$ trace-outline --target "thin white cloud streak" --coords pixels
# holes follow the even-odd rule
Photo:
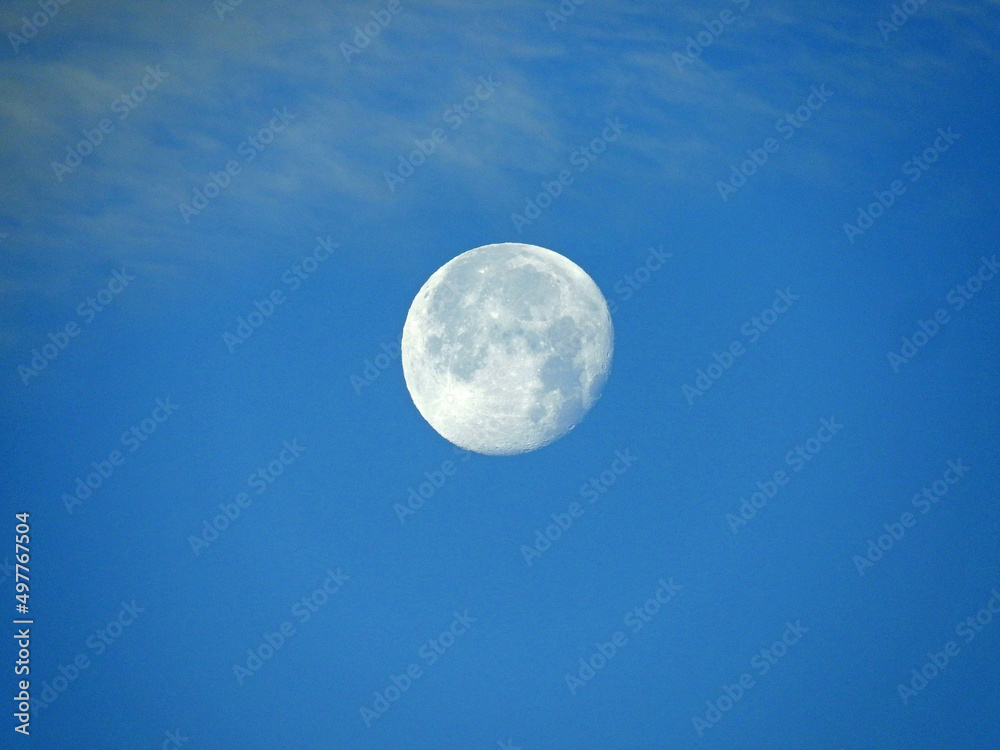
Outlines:
[[[560,165],[606,115],[619,115],[630,125],[629,136],[607,168],[642,184],[661,183],[676,189],[705,190],[716,172],[797,104],[812,84],[828,83],[838,99],[796,144],[802,158],[776,161],[773,170],[839,182],[869,168],[850,146],[860,123],[892,140],[906,127],[885,103],[885,91],[914,106],[928,106],[971,64],[997,65],[995,29],[999,4],[930,3],[886,45],[875,27],[887,7],[751,3],[752,26],[729,28],[694,64],[679,72],[671,56],[724,4],[663,7],[652,3],[619,7],[587,3],[554,33],[543,16],[551,2],[404,2],[404,13],[348,65],[339,48],[379,3],[311,3],[274,6],[247,0],[220,22],[209,3],[109,2],[93,7],[66,5],[57,20],[16,57],[0,62],[0,196],[6,232],[35,262],[5,263],[0,272],[24,303],[36,304],[96,272],[87,267],[122,261],[151,263],[171,274],[206,263],[223,265],[239,261],[191,240],[176,208],[211,171],[222,169],[240,141],[278,106],[298,113],[298,119],[199,218],[198,230],[212,236],[254,221],[274,227],[320,207],[356,221],[418,206],[430,188],[388,194],[382,174],[417,139],[439,124],[442,109],[467,95],[478,75],[495,75],[504,85],[441,149],[420,179],[444,173],[487,207],[509,198],[511,205]],[[111,101],[157,63],[172,74],[72,176],[57,184],[49,164],[108,112]],[[16,7],[0,14],[5,29],[16,22]],[[934,48],[921,43],[928,27],[939,34]]]

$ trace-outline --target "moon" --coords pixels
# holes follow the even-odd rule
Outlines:
[[[606,300],[590,276],[568,258],[545,248],[521,243],[501,243],[474,248],[452,259],[433,274],[420,289],[409,310],[402,333],[402,364],[406,386],[420,414],[439,434],[457,446],[486,455],[514,455],[538,449],[558,439],[578,424],[598,399],[609,372],[613,347],[613,328]]]

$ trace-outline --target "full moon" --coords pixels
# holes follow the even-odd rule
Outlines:
[[[439,434],[461,448],[488,455],[513,455],[538,449],[561,437],[578,424],[599,397],[609,371],[613,346],[613,328],[606,300],[590,276],[568,258],[542,247],[518,243],[484,245],[459,255],[437,270],[420,289],[409,310],[402,333],[402,364],[406,385],[418,411]]]

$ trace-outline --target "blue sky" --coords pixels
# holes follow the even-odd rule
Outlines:
[[[544,748],[789,747],[836,749],[987,747],[997,743],[1000,594],[998,480],[998,223],[1000,3],[930,1],[911,10],[861,2],[568,3],[534,2],[152,3],[10,2],[0,12],[0,260],[4,524],[31,513],[31,694],[37,702],[26,747]],[[466,249],[515,240],[554,249],[587,270],[612,305],[616,352],[603,396],[579,427],[548,447],[518,457],[489,457],[457,451],[422,420],[407,393],[396,348],[411,300],[433,271]],[[13,544],[4,544],[3,607],[14,607]],[[396,507],[423,484],[438,485],[419,511],[401,516]]]

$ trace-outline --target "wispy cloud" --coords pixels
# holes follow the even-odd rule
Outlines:
[[[932,101],[969,64],[997,65],[998,4],[931,3],[887,45],[876,29],[882,6],[750,3],[745,14],[681,71],[673,57],[707,21],[735,2],[666,7],[646,2],[618,8],[589,2],[554,32],[545,18],[550,2],[402,2],[402,13],[349,63],[340,49],[380,4],[316,2],[277,6],[247,0],[220,21],[209,2],[170,4],[115,1],[87,7],[70,4],[31,45],[0,60],[0,161],[9,179],[0,180],[0,218],[10,237],[3,243],[23,252],[18,263],[6,256],[0,275],[17,304],[65,286],[44,276],[71,277],[101,272],[87,266],[127,261],[176,271],[190,264],[232,262],[193,243],[177,206],[233,157],[239,144],[265,122],[274,107],[288,107],[298,118],[204,213],[199,232],[242,234],[248,225],[277,227],[320,210],[358,222],[426,201],[426,191],[387,192],[383,173],[399,155],[440,123],[444,109],[468,95],[479,75],[493,75],[503,83],[495,98],[445,144],[424,176],[428,185],[444,178],[487,206],[503,196],[514,202],[560,164],[606,115],[621,115],[631,128],[609,168],[644,182],[708,192],[719,166],[750,145],[814,84],[827,83],[838,101],[796,146],[801,158],[778,161],[772,169],[839,180],[867,166],[852,144],[859,124],[890,139],[902,128],[894,101],[921,106]],[[115,99],[135,86],[149,65],[161,65],[170,75],[69,178],[57,182],[51,164],[110,112]],[[14,29],[24,8],[9,5],[0,15],[4,29]]]

